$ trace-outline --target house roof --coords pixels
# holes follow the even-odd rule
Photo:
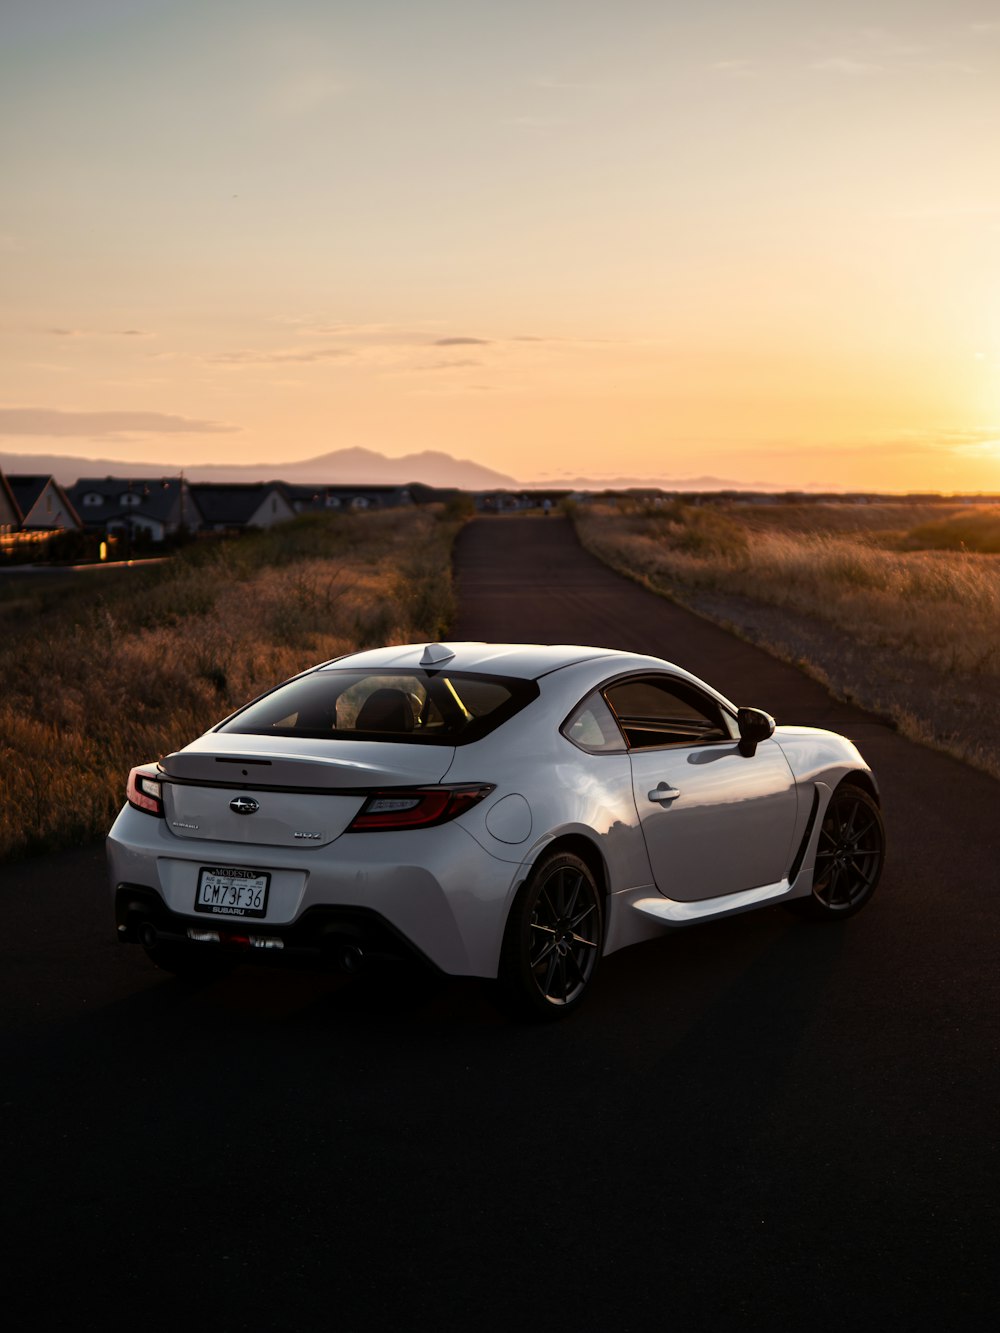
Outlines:
[[[21,510],[16,497],[7,479],[1,471],[0,473],[0,489],[6,497],[13,511],[15,519],[19,522],[23,520],[23,514]]]
[[[61,506],[65,508],[70,516],[82,527],[80,520],[67,490],[50,474],[7,474],[7,482],[22,516],[22,523],[28,516],[30,511],[50,484],[57,495]]]
[[[162,522],[168,522],[174,519],[180,495],[181,480],[176,476],[160,478],[81,478],[67,491],[77,509],[82,509],[90,521],[104,523],[111,514],[113,505],[115,515],[120,512],[141,515]],[[100,494],[107,503],[98,512],[83,507],[83,497],[89,494]],[[142,503],[126,508],[120,505],[120,497],[127,493],[138,495]],[[192,489],[185,484],[185,504],[189,503],[187,494]]]
[[[212,483],[196,483],[189,488],[206,523],[240,525],[248,522],[271,494],[278,494],[283,500],[282,489],[278,484],[264,483],[244,483],[234,484]]]
[[[328,496],[340,498],[351,498],[357,496],[368,496],[389,497],[409,493],[411,487],[407,484],[333,484],[321,483],[311,484],[291,483],[277,481],[272,484],[291,500],[298,501],[307,501]]]
[[[7,479],[10,488],[20,509],[22,516],[26,516],[43,492],[47,483],[52,480],[51,475],[37,474],[8,474]]]

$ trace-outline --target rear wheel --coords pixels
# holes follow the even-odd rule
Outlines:
[[[872,897],[879,881],[884,860],[885,840],[884,825],[879,807],[868,792],[846,781],[833,794],[820,827],[811,897],[790,904],[812,917],[823,919],[844,918],[858,912]]]
[[[588,865],[572,853],[554,853],[539,862],[518,894],[510,912],[502,948],[498,980],[499,993],[506,1007],[521,1016],[543,1021],[560,1018],[579,1005],[590,986],[598,964],[603,938],[603,904],[601,892]]]

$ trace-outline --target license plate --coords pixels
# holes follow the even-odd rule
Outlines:
[[[270,877],[268,873],[236,867],[205,867],[200,869],[198,885],[194,907],[197,912],[241,918],[265,916]]]

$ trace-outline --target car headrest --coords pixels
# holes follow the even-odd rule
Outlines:
[[[356,723],[356,730],[378,730],[402,732],[411,732],[414,727],[413,710],[408,696],[403,690],[392,688],[381,688],[376,690],[366,699],[358,713]]]

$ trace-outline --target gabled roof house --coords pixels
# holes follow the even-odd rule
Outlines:
[[[225,531],[249,528],[265,528],[294,519],[295,512],[283,493],[283,488],[277,483],[228,484],[198,483],[190,488],[203,518],[205,528],[214,531]]]
[[[93,531],[145,534],[157,542],[176,534],[182,528],[194,532],[202,528],[202,516],[185,479],[175,477],[133,479],[112,477],[80,479],[69,490],[69,494],[87,529]]]
[[[21,512],[10,486],[2,472],[0,472],[0,535],[8,535],[21,527]]]
[[[22,527],[26,530],[55,530],[60,529],[81,530],[83,525],[66,491],[51,475],[37,474],[8,474],[7,482],[22,516]]]
[[[282,482],[278,484],[296,512],[339,511],[397,507],[413,504],[413,497],[408,486],[400,485],[314,485],[292,484]]]

